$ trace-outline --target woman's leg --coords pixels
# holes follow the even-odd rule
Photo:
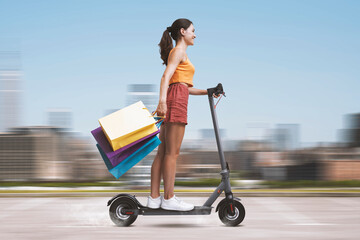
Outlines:
[[[161,140],[161,143],[158,148],[157,153],[153,162],[151,169],[151,196],[152,198],[156,198],[160,196],[160,188],[162,169],[162,164],[165,154],[165,140],[166,124],[163,123],[160,129],[159,139]]]
[[[166,130],[165,137],[166,141],[165,150],[165,156],[163,162],[163,166],[162,171],[163,169],[164,189],[164,199],[171,199],[174,195],[174,187],[176,171],[176,161],[179,155],[180,149],[184,134],[185,130],[185,124],[177,123],[166,123]]]

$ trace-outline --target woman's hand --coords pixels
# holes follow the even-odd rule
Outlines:
[[[160,102],[157,107],[156,112],[157,112],[157,116],[165,117],[166,115],[167,110],[167,106],[165,102]]]
[[[215,98],[219,98],[217,97],[221,96],[221,94],[215,95],[215,93],[213,93],[213,97]]]

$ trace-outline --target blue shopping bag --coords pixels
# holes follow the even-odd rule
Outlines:
[[[161,143],[160,139],[156,136],[154,136],[131,155],[114,167],[112,165],[109,159],[105,153],[99,145],[100,144],[96,144],[97,147],[110,173],[117,179],[139,162],[156,148]]]

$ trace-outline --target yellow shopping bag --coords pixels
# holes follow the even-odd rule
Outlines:
[[[156,122],[154,118],[149,111],[144,105],[141,101],[135,103],[99,119],[100,126],[102,127],[103,131],[107,138],[114,152],[115,151],[142,138],[151,134],[157,131]]]

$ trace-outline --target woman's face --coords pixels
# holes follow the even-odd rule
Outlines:
[[[183,31],[183,29],[180,30],[182,30],[181,32],[187,45],[194,45],[194,39],[196,38],[194,26],[191,24],[187,29]]]

